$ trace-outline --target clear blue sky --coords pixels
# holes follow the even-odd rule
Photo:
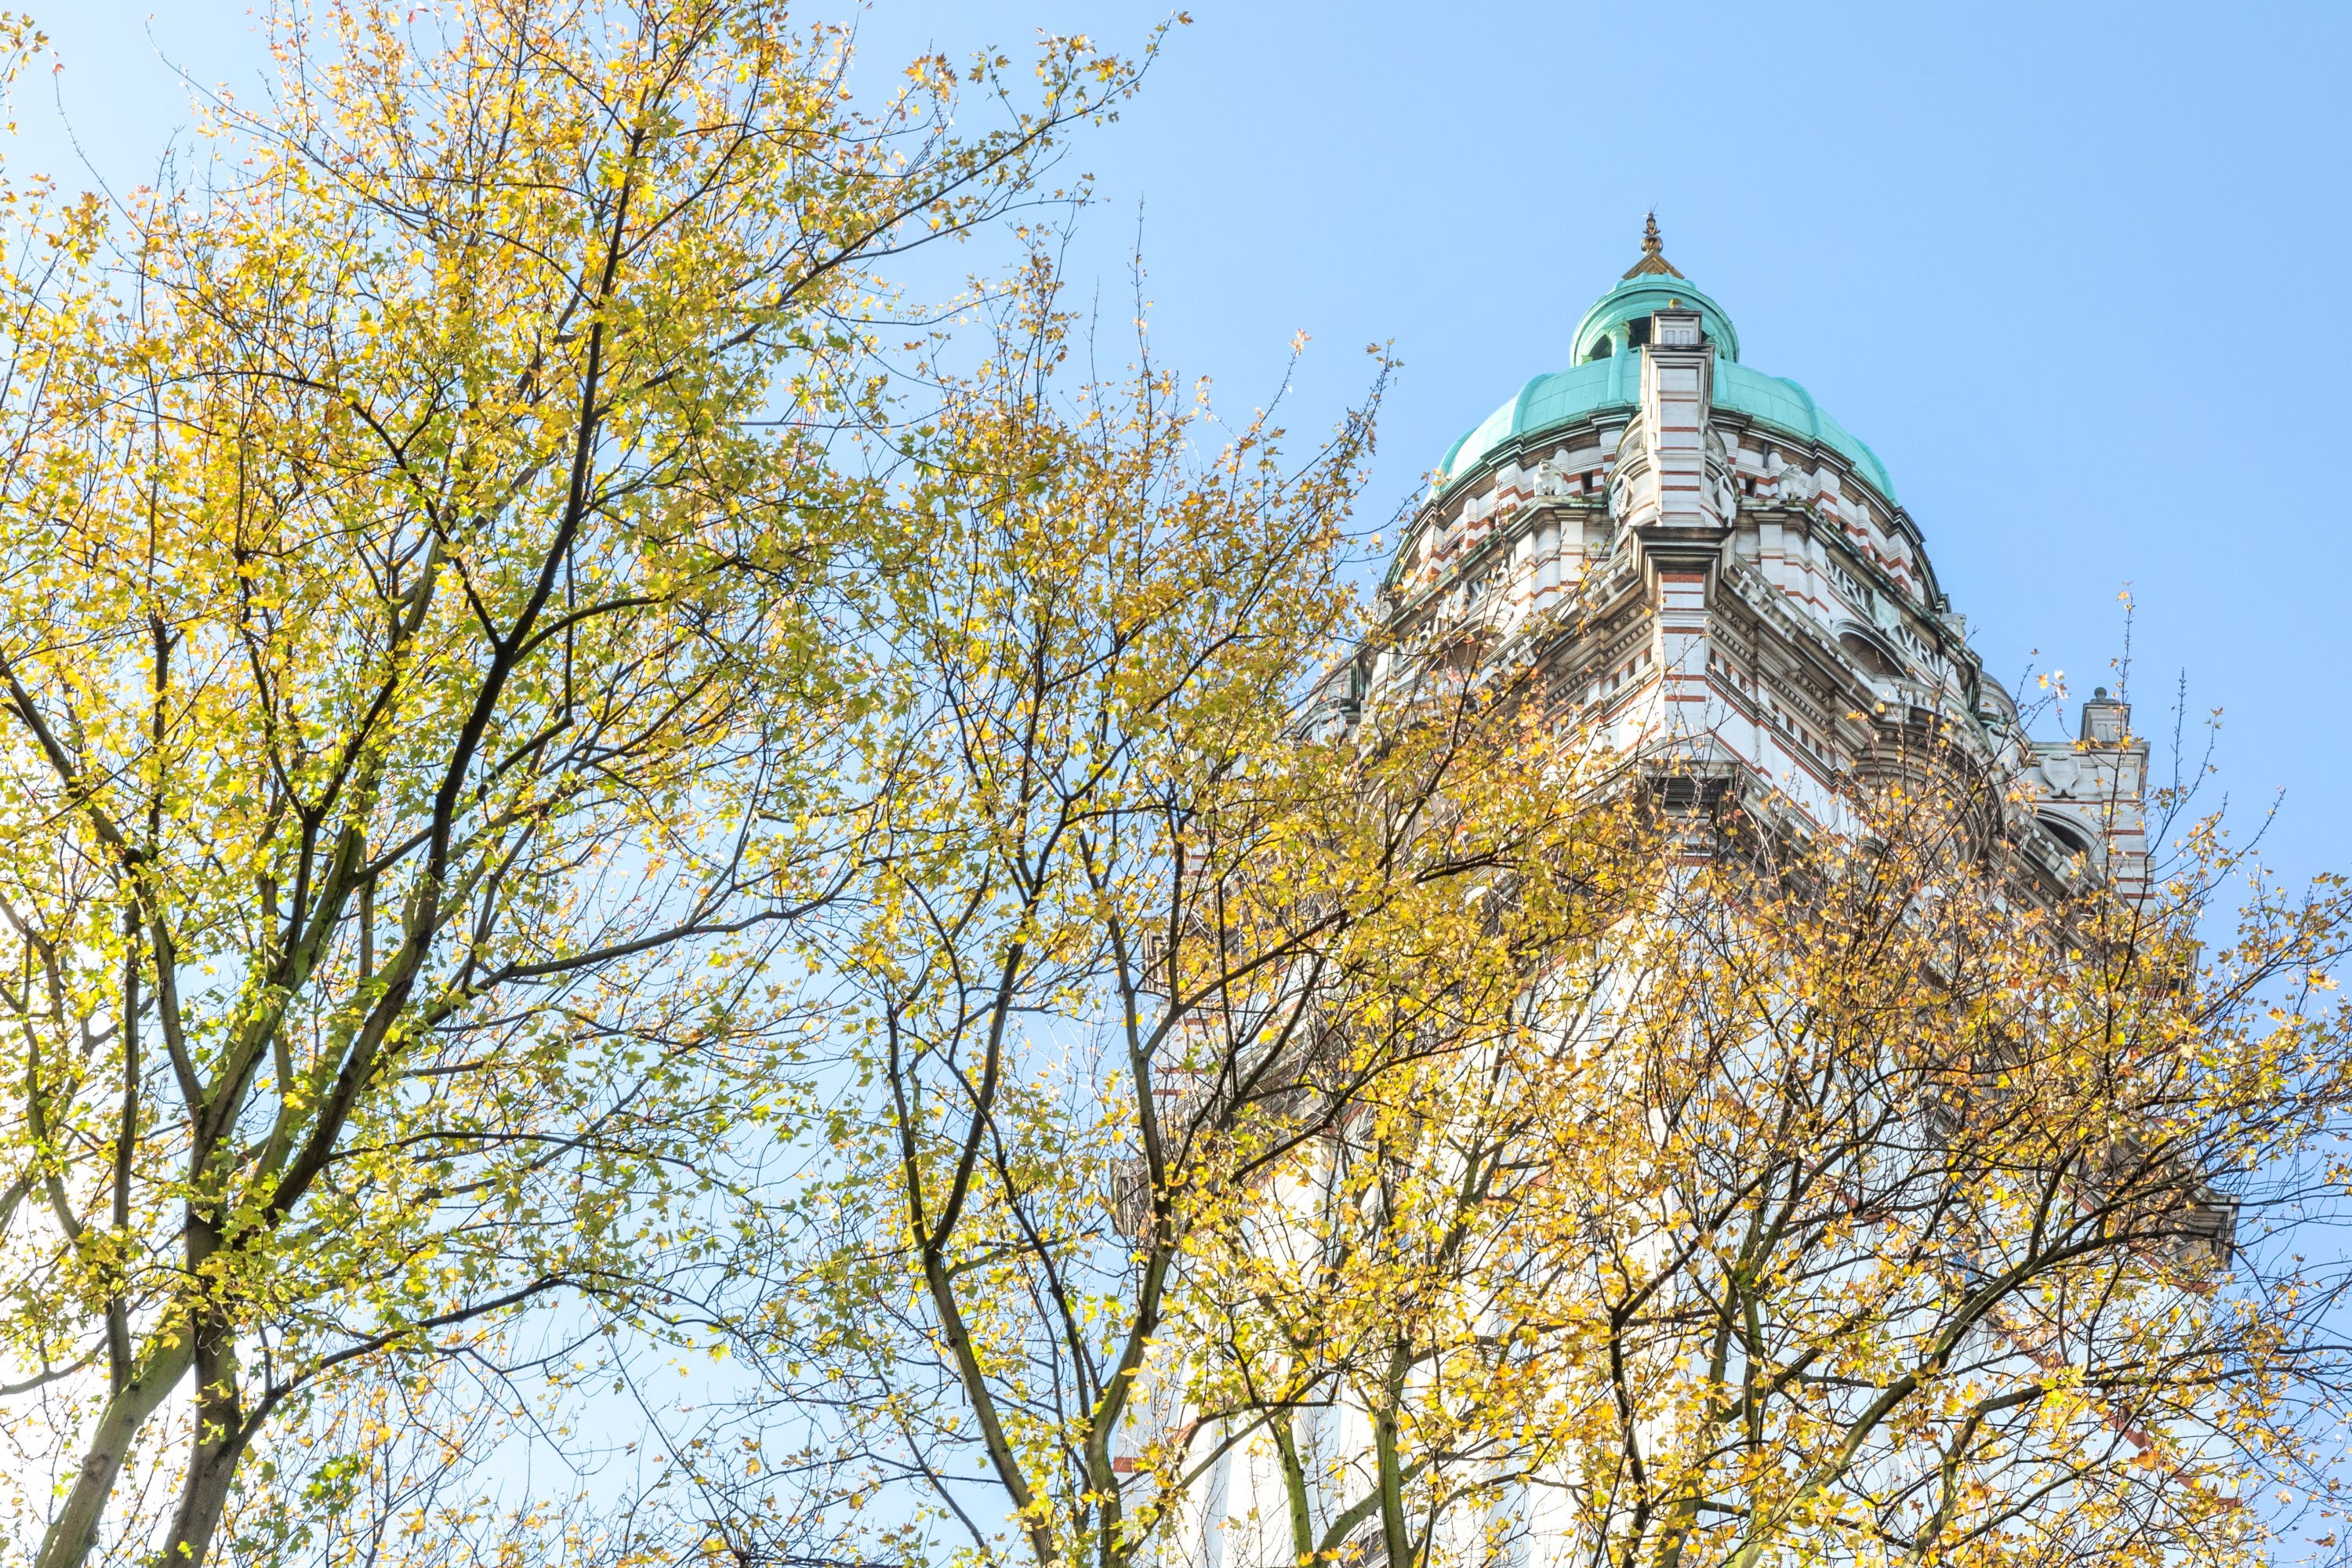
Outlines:
[[[1371,510],[1385,513],[1454,437],[1537,373],[1564,367],[1568,335],[1586,305],[1633,259],[1642,213],[1656,207],[1671,258],[1731,312],[1749,364],[1796,379],[1883,456],[1989,666],[2008,678],[2035,647],[2087,689],[2120,643],[2117,592],[2128,582],[2140,604],[2134,688],[2147,729],[2185,668],[2195,706],[2226,708],[2222,783],[2247,806],[2287,792],[2275,858],[2296,872],[2352,864],[2351,479],[2352,386],[2346,374],[2347,247],[2352,240],[2352,5],[1398,4],[1195,0],[1139,105],[1079,151],[1106,200],[1076,261],[1123,316],[1125,250],[1141,202],[1159,352],[1244,402],[1272,388],[1294,331],[1315,338],[1295,423],[1319,428],[1357,387],[1366,342],[1393,339],[1407,367],[1389,406]],[[58,88],[85,148],[110,178],[135,178],[187,112],[159,49],[206,80],[250,81],[258,52],[243,4],[28,0],[68,62]],[[876,62],[919,45],[1021,44],[1038,25],[1134,41],[1161,11],[1122,0],[887,0],[862,24]],[[55,117],[35,84],[16,158],[60,166]]]

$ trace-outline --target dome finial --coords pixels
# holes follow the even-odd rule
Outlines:
[[[1642,245],[1643,256],[1622,277],[1629,279],[1646,274],[1667,275],[1681,278],[1683,274],[1664,258],[1661,238],[1654,209],[1647,215]]]

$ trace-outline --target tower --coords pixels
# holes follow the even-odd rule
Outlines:
[[[1381,586],[1386,636],[1324,691],[1318,722],[1344,722],[1424,668],[1413,652],[1439,642],[1472,647],[1483,661],[1531,663],[1552,702],[1575,710],[1643,764],[1670,802],[1698,805],[1727,800],[1792,826],[1834,826],[1842,780],[1884,769],[1947,764],[1983,780],[2028,874],[2061,886],[2084,874],[2111,875],[2127,897],[2147,886],[2143,811],[2147,746],[2130,734],[2127,706],[2101,689],[2083,708],[2078,736],[2038,742],[2024,730],[2013,697],[1986,673],[1936,577],[1922,534],[1877,456],[1790,380],[1749,368],[1728,315],[1667,260],[1653,216],[1639,260],[1587,310],[1570,339],[1568,369],[1535,377],[1445,452]]]
[[[1177,1563],[1264,1568],[1310,1561],[1538,1568],[1589,1562],[1923,1561],[1961,1504],[1960,1458],[2023,1483],[1985,1506],[2003,1527],[2109,1461],[2117,1490],[2065,1521],[2094,1536],[2118,1517],[2105,1499],[2174,1484],[2145,1457],[2199,1429],[2179,1405],[2131,1405],[2097,1388],[2063,1411],[2040,1405],[2112,1310],[2134,1313],[2124,1388],[2232,1247],[2236,1203],[2208,1164],[2117,1108],[2150,1037],[2119,1030],[2104,974],[2146,912],[2145,745],[2104,689],[2082,707],[2078,734],[2039,741],[1970,648],[1884,463],[1795,383],[1748,368],[1729,317],[1668,260],[1653,221],[1637,263],[1583,315],[1563,371],[1534,378],[1446,452],[1382,582],[1381,631],[1319,689],[1308,726],[1377,740],[1431,713],[1526,710],[1475,700],[1485,682],[1598,743],[1666,821],[1659,900],[1626,910],[1582,952],[1528,956],[1508,975],[1527,1010],[1454,1054],[1429,1048],[1432,1093],[1335,1091],[1345,1106],[1280,1190],[1268,1182],[1237,1254],[1305,1265],[1286,1331],[1233,1329],[1228,1340],[1312,1369],[1271,1400],[1255,1384],[1226,1414],[1167,1416],[1191,1468]],[[1909,862],[1865,786],[1933,780],[1931,852]],[[1706,825],[1740,819],[1824,854],[1742,862]],[[2028,1434],[2063,1429],[2095,1458],[2059,1479]],[[1237,1322],[1274,1295],[1253,1279],[1218,1303]],[[2104,1247],[2097,1283],[2048,1283]],[[1498,1238],[1476,1267],[1448,1275],[1468,1241]],[[2158,963],[2148,995],[2188,995]],[[1738,932],[1779,921],[1771,942],[1743,948]],[[1916,1394],[1916,1426],[1886,1420]],[[1490,1205],[1499,1171],[1521,1184]],[[1897,867],[1894,897],[1869,867]],[[1895,1342],[1913,1359],[1872,1365]]]

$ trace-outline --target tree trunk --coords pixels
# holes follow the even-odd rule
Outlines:
[[[1317,1548],[1311,1513],[1308,1484],[1295,1430],[1295,1413],[1285,1411],[1277,1415],[1270,1426],[1281,1465],[1286,1497],[1295,1568],[1306,1568],[1313,1562]]]
[[[190,1367],[194,1348],[184,1342],[166,1350],[109,1400],[91,1436],[62,1510],[46,1531],[34,1568],[79,1568],[94,1548],[111,1490],[140,1428]]]
[[[240,1434],[219,1445],[201,1445],[191,1463],[162,1562],[170,1568],[201,1568],[225,1509],[229,1489],[245,1446],[245,1434]]]
[[[1399,1454],[1398,1388],[1389,1388],[1383,1407],[1377,1413],[1373,1423],[1383,1541],[1388,1568],[1413,1568],[1413,1554],[1404,1508],[1402,1472]]]
[[[207,1310],[193,1329],[197,1382],[195,1432],[180,1501],[174,1516],[162,1562],[171,1568],[201,1568],[226,1505],[229,1486],[252,1431],[241,1405],[234,1331],[219,1314]]]

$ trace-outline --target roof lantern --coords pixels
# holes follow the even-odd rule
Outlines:
[[[1639,337],[1650,316],[1662,310],[1696,309],[1700,312],[1705,332],[1721,358],[1737,362],[1739,356],[1738,334],[1725,312],[1713,300],[1693,287],[1666,258],[1654,212],[1646,219],[1641,257],[1582,318],[1571,342],[1571,360],[1576,366],[1641,346]]]

